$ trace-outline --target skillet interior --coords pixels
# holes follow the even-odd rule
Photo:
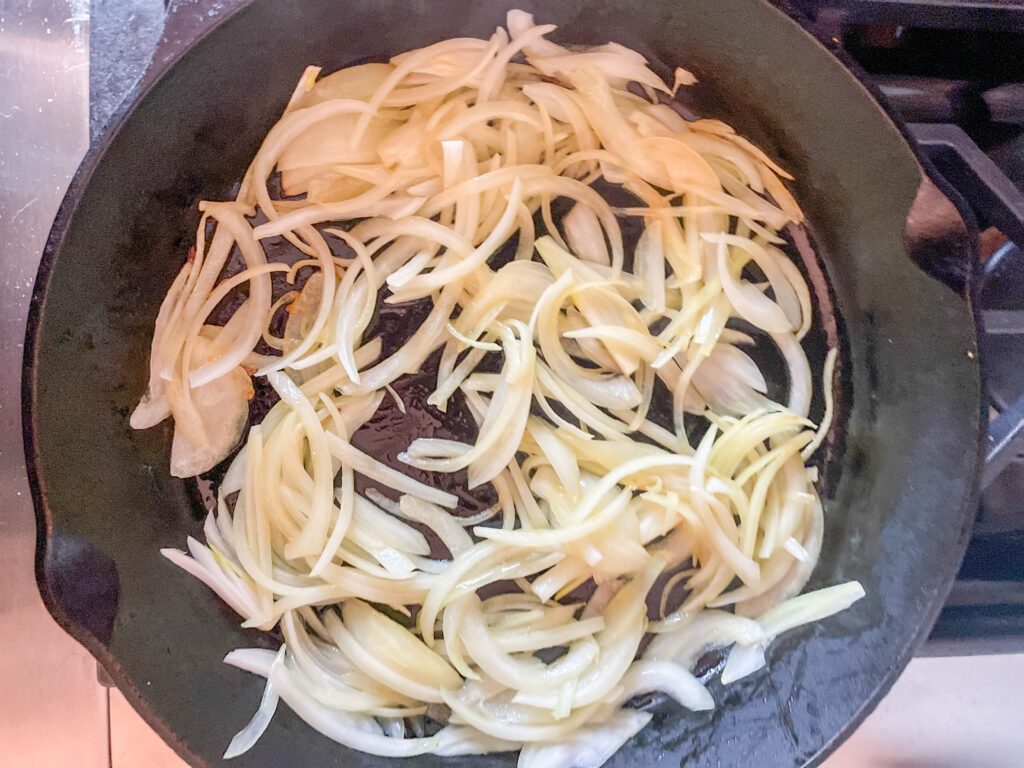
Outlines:
[[[812,586],[859,578],[869,595],[842,616],[783,637],[769,653],[769,671],[713,693],[720,706],[714,713],[690,714],[668,705],[609,765],[659,760],[690,765],[796,766],[817,759],[886,690],[933,619],[959,562],[973,499],[980,388],[970,316],[963,299],[913,266],[902,244],[905,219],[923,175],[897,129],[853,76],[786,16],[757,0],[526,3],[401,0],[306,0],[289,3],[258,0],[214,29],[166,73],[90,156],[73,184],[50,237],[34,299],[26,356],[26,444],[40,524],[37,573],[44,598],[56,618],[97,656],[140,711],[185,758],[197,765],[216,764],[230,735],[248,719],[258,699],[260,682],[219,663],[227,650],[260,642],[202,586],[168,564],[157,552],[201,531],[189,488],[166,473],[170,428],[131,432],[126,419],[145,383],[149,336],[159,303],[194,236],[196,199],[224,197],[273,123],[304,64],[317,62],[329,70],[458,35],[487,36],[515,4],[560,27],[561,40],[597,43],[612,39],[638,49],[660,68],[683,64],[699,75],[709,108],[777,157],[797,178],[796,192],[816,230],[844,333],[845,450],[836,458],[838,483],[826,501],[826,540]],[[372,765],[380,759],[344,750],[282,710],[257,748],[232,765]],[[425,756],[416,765],[448,762]]]

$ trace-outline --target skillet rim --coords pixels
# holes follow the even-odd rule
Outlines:
[[[23,447],[36,522],[35,577],[43,603],[60,627],[85,647],[145,721],[190,765],[211,766],[153,710],[143,693],[129,680],[117,658],[95,634],[72,618],[56,594],[47,561],[52,548],[53,519],[39,465],[43,464],[35,427],[36,405],[38,338],[51,273],[81,199],[108,150],[143,100],[161,83],[169,71],[190,54],[194,47],[253,4],[250,0],[219,17],[183,49],[153,65],[125,97],[103,127],[100,140],[91,145],[71,181],[59,207],[44,248],[29,307],[24,346],[21,391]],[[781,14],[780,23],[790,23],[841,64],[853,87],[866,91],[881,118],[897,129],[920,172],[922,184],[932,183],[954,204],[963,222],[969,243],[963,256],[968,265],[965,307],[974,325],[969,376],[980,394],[984,391],[976,347],[982,319],[974,310],[978,287],[974,274],[976,234],[973,214],[956,192],[948,185],[914,141],[907,128],[865,72],[835,40],[822,40],[801,12],[791,7],[787,0],[752,0]],[[984,400],[979,396],[976,454],[959,513],[960,526],[952,559],[955,565],[940,581],[942,587],[933,596],[915,633],[911,633],[880,681],[853,716],[803,766],[817,766],[856,729],[890,689],[934,625],[963,558],[978,501],[985,431]]]

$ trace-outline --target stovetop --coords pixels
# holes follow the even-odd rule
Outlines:
[[[892,106],[909,124],[911,134],[974,215],[980,236],[976,294],[985,329],[980,340],[981,365],[989,400],[990,422],[981,501],[963,566],[923,652],[931,654],[1024,651],[1024,191],[1024,17],[1024,2],[1007,0],[986,2],[957,0],[849,0],[841,3],[799,2],[810,28],[827,43],[838,44],[863,67]]]
[[[980,234],[979,295],[987,330],[981,340],[982,367],[989,394],[991,421],[982,497],[966,558],[947,602],[922,653],[934,655],[1024,651],[1024,191],[1024,13],[1024,0],[847,0],[838,3],[815,0],[779,0],[790,10],[802,14],[801,21],[825,43],[843,49],[861,66],[908,124],[912,134],[973,214]],[[171,14],[162,0],[128,0],[92,4],[90,72],[90,132],[94,141],[119,104],[167,61],[245,0],[174,0]]]

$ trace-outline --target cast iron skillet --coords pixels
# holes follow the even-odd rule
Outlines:
[[[935,191],[898,127],[855,76],[789,17],[759,0],[571,0],[515,3],[558,25],[561,40],[593,43],[615,40],[640,50],[660,69],[684,64],[700,77],[710,113],[727,119],[796,174],[796,192],[813,225],[842,334],[843,449],[833,458],[837,483],[826,492],[826,541],[811,587],[858,578],[868,596],[842,615],[783,637],[770,649],[768,669],[724,690],[715,683],[716,711],[696,714],[660,705],[652,722],[609,765],[651,764],[792,766],[817,764],[883,695],[930,628],[960,561],[976,496],[980,392],[972,316],[965,298],[915,265],[914,259],[936,274],[971,255],[969,241],[948,201]],[[91,651],[141,714],[189,763],[216,765],[228,740],[253,712],[262,682],[220,663],[227,650],[261,643],[201,585],[163,560],[157,552],[200,532],[199,513],[187,484],[167,475],[169,426],[131,432],[126,418],[145,386],[149,336],[159,303],[194,236],[197,199],[223,197],[242,172],[308,62],[332,69],[458,35],[487,36],[503,19],[511,0],[257,0],[207,33],[132,105],[85,160],[60,210],[43,257],[28,329],[24,375],[25,443],[38,519],[37,579],[44,600],[57,621]],[[233,766],[365,766],[381,760],[345,749],[318,735],[283,707],[259,745]],[[931,225],[956,220],[951,240]],[[405,765],[442,765],[442,759],[423,756]]]

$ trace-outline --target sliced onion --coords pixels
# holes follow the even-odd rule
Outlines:
[[[459,686],[460,677],[444,660],[403,627],[361,601],[352,599],[344,602],[342,609],[342,623],[332,612],[326,615],[325,624],[333,639],[358,668],[397,691],[422,701],[441,702],[440,689]]]
[[[670,696],[683,706],[693,711],[710,710],[714,708],[714,701],[707,689],[688,671],[675,663],[660,661],[640,661],[633,664],[621,681],[622,692],[617,697],[624,702],[637,694],[658,691],[665,693]]]
[[[634,695],[659,690],[693,711],[713,708],[712,697],[690,671],[705,649],[733,646],[721,678],[725,684],[757,671],[774,636],[849,606],[864,593],[856,582],[800,596],[821,550],[824,519],[806,457],[823,441],[832,420],[833,349],[826,360],[825,415],[817,430],[807,419],[813,384],[801,342],[814,317],[801,270],[781,250],[780,229],[803,218],[775,162],[719,120],[689,120],[655,93],[671,91],[640,54],[617,44],[569,48],[545,39],[555,29],[515,10],[488,39],[456,38],[326,76],[308,67],[230,202],[201,202],[195,252],[176,277],[157,317],[146,392],[130,421],[139,428],[173,415],[172,470],[179,474],[208,468],[231,452],[247,422],[252,370],[280,395],[230,465],[204,529],[207,545],[188,539],[188,553],[165,549],[168,559],[205,583],[251,627],[282,628],[280,651],[239,650],[225,660],[269,679],[258,713],[228,747],[228,757],[248,749],[263,731],[280,696],[302,719],[342,744],[381,756],[479,754],[522,747],[522,765],[596,768],[650,718],[622,707]],[[362,452],[357,430],[383,428],[376,411],[389,392],[404,417],[412,405],[396,395],[395,380],[418,372],[435,349],[440,353],[435,390],[426,401],[462,434],[416,433],[398,459],[423,472],[466,472],[468,490],[490,482],[498,499],[473,516],[452,513],[460,499]],[[425,317],[384,359],[376,316],[414,299],[430,305]],[[756,357],[738,348],[770,335],[789,371],[784,404],[771,402]],[[270,272],[283,271],[289,284],[304,267],[316,270],[303,287],[272,300]],[[648,625],[647,604],[663,606],[676,586],[688,593],[678,610]],[[295,260],[263,251],[262,241],[280,235],[304,255]],[[642,218],[642,235],[628,254],[619,219]],[[602,194],[611,184],[639,204],[612,207]],[[241,303],[221,327],[209,319],[226,300]],[[423,737],[425,715],[450,723],[433,737]],[[662,425],[658,397],[670,391],[672,425]],[[763,285],[742,278],[750,261],[765,276]],[[272,326],[284,305],[289,315],[282,337]],[[688,435],[702,418],[708,425],[694,448]],[[673,90],[694,79],[677,68]],[[657,635],[641,658],[637,655],[647,632]],[[271,195],[275,171],[287,198]],[[236,245],[246,267],[232,275]],[[726,327],[737,317],[754,328]]]
[[[276,711],[279,698],[271,683],[268,679],[264,691],[259,708],[247,725],[233,737],[222,758],[227,760],[245,753],[255,745],[266,729]],[[283,655],[284,647],[278,652],[275,663],[279,662]],[[273,669],[273,665],[266,676],[269,677]]]
[[[597,723],[581,728],[570,737],[553,743],[524,745],[519,760],[519,768],[599,768],[631,738],[646,726],[652,717],[651,713],[624,709]]]

